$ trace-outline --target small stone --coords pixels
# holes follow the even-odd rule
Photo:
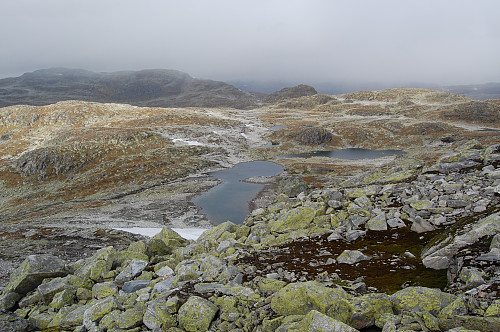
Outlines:
[[[362,261],[366,260],[370,260],[371,257],[363,254],[361,251],[355,250],[344,250],[336,259],[338,263],[345,264],[355,264]]]
[[[156,273],[158,276],[163,277],[169,277],[174,275],[175,273],[169,266],[165,266],[156,272]]]
[[[483,278],[483,273],[481,272],[476,268],[470,268],[466,267],[461,270],[460,275],[460,279],[466,283],[466,288],[468,289],[472,289],[485,283],[484,279]]]
[[[373,218],[367,221],[365,227],[367,229],[376,231],[379,230],[388,230],[387,225],[385,212],[382,213],[377,215]]]
[[[402,221],[399,217],[395,217],[395,218],[388,219],[387,222],[388,226],[392,228],[399,228],[406,227],[406,225],[403,220]]]
[[[435,228],[429,221],[425,220],[419,216],[417,216],[414,221],[411,227],[411,230],[418,233],[422,233],[431,231],[435,230]]]
[[[357,239],[366,235],[366,231],[358,230],[351,230],[347,232],[345,236],[347,241],[349,242],[354,241]]]

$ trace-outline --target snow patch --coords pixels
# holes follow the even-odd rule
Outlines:
[[[188,140],[177,138],[171,140],[175,143],[176,142],[178,142],[183,143],[188,145],[199,146],[203,146],[204,144],[200,142],[196,141]]]
[[[202,233],[208,229],[190,228],[170,228],[177,233],[182,237],[188,240],[197,240]],[[154,228],[134,227],[131,228],[114,228],[114,229],[127,232],[134,234],[143,235],[143,236],[152,237],[159,233],[163,228]]]

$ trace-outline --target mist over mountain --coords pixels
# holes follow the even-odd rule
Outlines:
[[[197,79],[185,73],[174,70],[157,69],[136,71],[124,71],[105,73],[99,73],[80,69],[52,68],[26,73],[18,77],[0,79],[0,107],[19,104],[38,105],[46,105],[66,100],[76,100],[112,103],[126,103],[139,106],[164,107],[210,107],[219,106],[223,107],[246,108],[254,105],[259,101],[256,96],[223,82],[217,81]]]

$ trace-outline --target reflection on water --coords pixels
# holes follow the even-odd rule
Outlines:
[[[239,224],[243,222],[249,212],[249,204],[263,188],[265,185],[245,182],[243,180],[250,177],[263,176],[272,176],[277,175],[284,170],[280,165],[271,162],[261,161],[254,161],[239,164],[232,168],[210,173],[210,175],[218,179],[222,180],[222,183],[212,188],[206,192],[194,198],[193,203],[200,207],[202,212],[213,222],[217,224],[224,222],[228,220]]]
[[[333,158],[350,160],[361,159],[374,159],[382,157],[396,155],[405,154],[406,152],[399,150],[375,150],[355,148],[350,148],[346,149],[337,150],[329,151],[319,151],[308,153],[291,154],[283,155],[278,156],[279,159],[284,158],[298,158],[323,157],[328,157]]]

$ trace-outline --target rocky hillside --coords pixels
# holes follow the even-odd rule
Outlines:
[[[26,73],[20,77],[0,79],[0,107],[23,104],[32,105],[46,105],[67,100],[73,100],[92,101],[106,103],[124,103],[140,106],[167,107],[225,107],[246,108],[257,105],[258,101],[256,97],[251,94],[242,91],[226,83],[208,80],[195,79],[185,73],[172,70],[151,70],[99,73],[83,70],[60,68],[53,68]]]
[[[151,239],[131,243],[128,248],[120,250],[112,246],[100,249],[90,257],[70,263],[48,254],[30,256],[14,271],[0,301],[0,324],[13,331],[51,331],[58,329],[77,331],[236,331],[356,331],[370,328],[385,331],[494,331],[500,330],[500,302],[498,298],[500,249],[500,145],[483,147],[476,141],[471,141],[433,164],[411,168],[394,167],[390,172],[366,173],[335,187],[331,186],[295,196],[281,195],[268,207],[256,210],[240,225],[227,222],[207,231],[195,242],[188,242],[167,228]]]
[[[460,327],[471,330],[490,331],[499,330],[499,219],[500,101],[480,101],[442,92],[419,89],[395,89],[331,96],[318,94],[294,98],[242,112],[231,108],[156,108],[69,100],[46,106],[15,106],[0,108],[0,287],[0,325],[19,330],[140,331],[160,329],[172,331],[307,331],[324,330],[445,331]],[[206,172],[251,160],[267,160],[279,163],[287,170],[276,179],[264,179],[268,185],[242,226],[226,222],[207,231],[195,242],[186,241],[167,228],[151,239],[128,235],[111,227],[211,227],[211,223],[189,199],[217,184]],[[405,154],[374,159],[352,160],[281,155],[349,147],[404,150]]]
[[[276,103],[276,102],[305,96],[309,96],[317,94],[317,91],[313,87],[306,85],[301,84],[294,87],[288,88],[284,88],[271,94],[264,98],[264,102],[269,103]]]

